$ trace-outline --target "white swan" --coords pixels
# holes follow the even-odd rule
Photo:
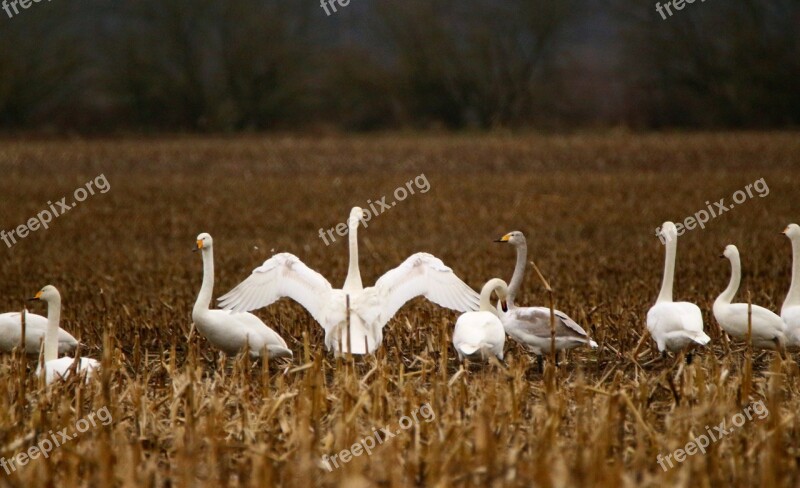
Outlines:
[[[790,238],[792,247],[792,273],[791,284],[781,310],[781,317],[784,321],[787,346],[795,348],[800,347],[800,226],[792,223],[782,232]]]
[[[550,353],[551,345],[550,307],[516,307],[515,298],[521,286],[525,273],[527,254],[527,246],[526,239],[523,233],[519,231],[512,231],[494,242],[509,243],[515,247],[517,256],[516,264],[508,290],[508,310],[501,315],[505,331],[513,338],[538,356],[540,370],[542,370],[542,355]],[[556,351],[574,348],[585,344],[597,349],[597,343],[590,338],[583,328],[563,312],[554,309],[555,323],[555,347]]]
[[[0,351],[9,352],[21,343],[21,312],[10,312],[0,314]],[[39,355],[41,341],[43,341],[48,322],[46,317],[31,313],[26,310],[25,315],[26,328],[25,333],[25,352],[29,355]],[[73,352],[78,347],[78,341],[64,329],[58,328],[58,354],[65,354]]]
[[[739,287],[741,278],[741,265],[739,252],[736,246],[727,245],[722,256],[730,259],[732,272],[728,287],[720,294],[713,304],[713,312],[716,319],[724,330],[731,336],[741,340],[745,340],[748,332],[748,303],[731,303]],[[751,341],[754,347],[765,349],[782,350],[785,344],[784,327],[783,321],[778,315],[767,309],[756,305],[751,305]]]
[[[348,220],[350,261],[346,279],[341,289],[335,289],[323,276],[309,268],[293,254],[280,253],[267,260],[245,280],[218,300],[224,308],[240,311],[257,309],[269,305],[282,297],[289,297],[301,304],[325,330],[325,345],[336,354],[348,352],[346,296],[350,298],[350,349],[353,354],[372,354],[381,343],[383,336],[382,329],[402,306],[414,297],[422,296],[441,306],[463,312],[478,309],[479,295],[456,276],[441,260],[427,253],[413,254],[397,267],[384,274],[373,287],[363,288],[358,261],[357,228],[363,217],[363,211],[357,207],[352,209]]]
[[[709,343],[711,339],[704,331],[703,317],[700,309],[697,305],[687,302],[673,302],[673,286],[677,245],[677,227],[670,221],[663,223],[660,233],[665,238],[665,262],[662,286],[654,306],[649,309],[647,316],[647,327],[650,334],[656,342],[659,352],[663,354],[667,351],[678,352],[693,344],[705,345]]]
[[[480,296],[480,310],[463,313],[457,320],[453,334],[452,343],[458,354],[460,360],[467,358],[473,360],[485,360],[492,354],[502,361],[505,341],[505,331],[501,319],[501,315],[491,303],[491,293],[496,292],[500,301],[504,303],[508,294],[508,286],[503,280],[495,278],[490,280],[483,286]]]
[[[48,385],[58,379],[68,377],[75,359],[67,356],[58,359],[58,336],[61,308],[61,295],[54,286],[48,285],[38,291],[32,300],[41,300],[46,302],[48,306],[47,328],[44,337],[44,357],[45,380]],[[94,359],[81,357],[76,368],[79,375],[85,372],[87,381],[95,369],[99,368],[100,363]],[[41,372],[41,363],[36,371],[37,377]]]
[[[203,262],[203,281],[192,312],[192,317],[198,331],[215,347],[230,355],[237,355],[247,344],[251,357],[260,357],[265,347],[270,358],[292,358],[292,352],[282,338],[252,313],[236,313],[225,310],[209,310],[214,284],[214,272],[213,239],[208,233],[202,233],[197,236],[196,247],[193,251],[201,250]]]

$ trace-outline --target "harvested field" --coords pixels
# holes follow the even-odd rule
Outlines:
[[[779,311],[789,285],[791,248],[781,230],[800,219],[800,138],[797,133],[637,134],[612,132],[569,135],[436,135],[179,137],[150,139],[6,140],[0,144],[0,229],[11,230],[102,174],[110,185],[10,247],[0,243],[0,313],[29,308],[45,316],[45,306],[24,302],[45,284],[57,285],[63,297],[62,326],[85,343],[82,354],[102,361],[102,373],[86,386],[75,380],[45,389],[34,374],[37,359],[5,354],[0,359],[0,454],[6,461],[92,413],[106,407],[114,421],[100,422],[48,454],[0,475],[0,486],[120,487],[269,486],[759,486],[792,487],[800,484],[800,355],[751,352],[724,337],[710,310],[713,301],[729,282],[729,262],[717,258],[726,244],[735,243],[742,253],[744,276],[738,299]],[[324,350],[322,330],[302,307],[286,299],[255,313],[284,337],[295,355],[293,362],[264,365],[240,357],[229,362],[192,330],[191,310],[201,283],[201,257],[190,252],[200,231],[215,237],[216,298],[231,289],[274,252],[292,252],[339,287],[349,262],[345,238],[326,245],[318,233],[346,220],[350,207],[380,200],[422,174],[430,186],[371,219],[359,235],[365,286],[417,250],[435,254],[477,291],[491,277],[511,278],[514,251],[491,241],[514,229],[527,233],[529,253],[555,289],[555,305],[584,326],[601,347],[573,350],[539,374],[535,357],[508,339],[504,366],[461,366],[449,340],[457,314],[419,298],[406,305],[385,328],[383,345],[375,357],[338,360]],[[675,297],[701,307],[712,346],[697,353],[691,365],[661,359],[645,329],[645,317],[661,286],[664,250],[654,231],[664,220],[680,221],[761,179],[769,188],[679,238]],[[724,422],[729,433],[665,472],[657,461]],[[397,434],[331,471],[322,461],[387,427]],[[547,305],[547,294],[532,270],[528,272],[518,304]],[[734,416],[758,401],[765,410],[732,429]],[[400,423],[418,413],[407,429]]]

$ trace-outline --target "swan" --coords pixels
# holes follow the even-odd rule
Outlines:
[[[250,357],[260,357],[264,348],[266,348],[270,358],[292,358],[293,354],[282,337],[251,313],[236,313],[225,310],[209,310],[214,284],[213,238],[207,233],[202,233],[197,236],[196,247],[193,251],[201,251],[203,263],[203,281],[192,312],[192,318],[199,332],[215,347],[230,355],[237,355],[245,346],[249,347]]]
[[[663,223],[660,232],[665,241],[665,261],[663,281],[660,292],[655,303],[649,310],[647,316],[647,328],[650,334],[656,342],[659,352],[666,355],[666,351],[679,352],[694,344],[705,345],[709,343],[711,339],[704,331],[703,317],[700,308],[695,304],[688,302],[673,302],[673,286],[677,245],[677,229],[674,223],[668,221]],[[689,362],[691,356],[686,356]]]
[[[511,337],[525,346],[531,351],[538,356],[539,368],[543,370],[542,355],[551,352],[551,327],[550,322],[551,312],[549,307],[516,307],[515,298],[521,286],[525,273],[527,254],[527,246],[526,239],[523,233],[519,231],[512,231],[494,242],[510,244],[516,248],[517,259],[516,264],[508,290],[507,311],[501,315],[505,330]],[[563,312],[554,309],[555,321],[555,347],[556,351],[574,348],[585,344],[597,349],[597,343],[589,338],[584,329]]]
[[[503,304],[508,294],[508,285],[503,280],[495,278],[490,280],[483,286],[480,296],[480,307],[478,311],[470,311],[463,314],[457,319],[452,339],[452,343],[458,354],[460,360],[467,358],[473,360],[485,360],[492,354],[502,361],[505,338],[505,332],[499,311],[490,302],[492,293],[495,291]]]
[[[800,347],[800,226],[792,223],[782,232],[790,238],[792,247],[792,273],[791,284],[781,310],[781,317],[784,321],[787,346],[791,346],[794,348]]]
[[[713,312],[716,319],[724,330],[734,338],[745,340],[748,330],[748,303],[731,303],[739,287],[741,278],[741,265],[739,252],[736,246],[728,245],[721,256],[730,259],[732,272],[728,287],[720,294],[713,304]],[[778,315],[767,309],[756,305],[751,305],[751,342],[754,347],[782,351],[785,344],[784,327],[783,321]]]
[[[9,352],[21,343],[21,312],[10,312],[0,314],[0,351]],[[41,341],[43,341],[48,322],[46,317],[25,311],[25,320],[26,324],[25,337],[25,352],[29,355],[39,354]],[[65,354],[74,352],[78,345],[78,341],[64,329],[58,328],[58,354]]]
[[[68,356],[58,358],[58,336],[61,308],[61,297],[59,292],[53,285],[47,285],[38,292],[31,300],[37,300],[46,301],[48,308],[47,326],[44,336],[44,356],[45,382],[49,384],[59,379],[68,377],[75,359]],[[77,365],[77,373],[82,375],[85,371],[87,382],[95,369],[99,368],[100,363],[94,359],[81,357]],[[41,374],[41,363],[36,371],[37,375]]]
[[[364,215],[361,208],[353,207],[348,218],[350,262],[346,278],[342,289],[335,289],[323,276],[309,268],[297,257],[288,253],[279,253],[268,259],[245,280],[219,300],[221,307],[238,311],[251,310],[267,306],[282,297],[289,297],[301,304],[324,329],[326,347],[335,353],[372,354],[382,342],[383,334],[382,329],[406,302],[420,295],[441,306],[463,312],[478,309],[479,295],[456,276],[441,260],[427,253],[414,253],[397,267],[387,272],[371,287],[363,288],[358,261],[357,228]],[[350,337],[347,341],[347,299],[348,295],[350,306]]]

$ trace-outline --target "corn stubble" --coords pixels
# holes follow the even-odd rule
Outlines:
[[[727,271],[714,252],[730,241],[746,251],[744,287],[755,301],[778,311],[788,284],[790,250],[780,230],[800,215],[793,179],[800,149],[795,134],[610,135],[296,137],[9,142],[0,157],[3,229],[18,225],[45,204],[103,171],[113,187],[13,247],[0,260],[1,311],[20,310],[23,299],[48,282],[60,287],[65,300],[61,325],[87,344],[80,354],[102,360],[102,373],[87,386],[75,380],[46,389],[33,374],[37,361],[17,354],[0,357],[0,455],[8,458],[106,405],[114,418],[10,474],[0,473],[0,486],[119,486],[123,487],[266,486],[796,486],[800,439],[797,353],[785,360],[726,341],[710,313],[711,303],[727,282]],[[510,278],[514,256],[491,241],[514,228],[528,232],[531,253],[552,287],[555,304],[585,326],[601,348],[573,350],[538,374],[534,358],[509,338],[505,365],[461,364],[449,343],[456,314],[419,299],[408,304],[386,327],[384,345],[373,358],[335,358],[324,350],[322,330],[301,307],[285,300],[256,313],[284,337],[296,355],[293,363],[263,363],[219,356],[191,327],[190,310],[200,284],[201,264],[189,250],[197,232],[208,231],[216,238],[218,278],[216,296],[231,288],[273,252],[290,251],[337,282],[343,280],[347,264],[346,243],[323,244],[317,231],[339,223],[351,207],[386,195],[422,171],[430,179],[431,191],[411,197],[373,219],[360,235],[365,285],[414,251],[432,251],[476,289],[491,277]],[[711,347],[696,353],[691,366],[674,357],[662,361],[646,333],[643,319],[659,288],[664,253],[654,228],[666,219],[679,220],[761,176],[770,186],[770,195],[750,202],[679,238],[676,299],[695,301],[704,311]],[[753,420],[665,473],[656,460],[762,399],[770,416]],[[397,431],[399,420],[428,402],[436,419],[419,422],[329,473],[320,457],[336,454],[383,427]],[[548,297],[539,279],[529,270],[519,304],[548,305]]]

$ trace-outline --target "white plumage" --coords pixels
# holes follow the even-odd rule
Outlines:
[[[504,353],[505,333],[500,314],[490,301],[492,292],[497,293],[501,301],[505,301],[508,290],[506,283],[499,279],[492,279],[487,282],[482,289],[480,297],[480,310],[467,312],[461,315],[457,320],[453,334],[452,343],[458,354],[460,360],[467,358],[471,360],[484,360],[493,355],[502,361]]]
[[[702,315],[698,306],[688,302],[673,302],[673,285],[677,245],[677,227],[671,222],[666,222],[662,225],[660,233],[665,240],[665,262],[664,275],[661,290],[654,306],[649,309],[647,316],[647,329],[655,341],[660,352],[668,351],[679,352],[694,344],[703,345],[710,343],[710,337],[705,333]]]
[[[25,311],[25,352],[29,355],[38,355],[47,328],[48,318]],[[21,312],[10,312],[0,314],[0,351],[9,352],[20,344],[21,334]],[[58,354],[65,354],[73,352],[78,347],[78,341],[64,329],[58,328]]]
[[[790,238],[792,249],[792,265],[791,284],[781,310],[781,318],[783,319],[785,326],[786,343],[787,347],[800,348],[800,227],[796,224],[789,224],[783,233]]]
[[[749,307],[747,303],[731,303],[739,287],[741,278],[741,264],[739,252],[735,245],[727,245],[722,256],[728,258],[731,263],[731,278],[728,286],[713,303],[713,313],[722,328],[731,336],[740,340],[745,340],[748,332],[748,320],[751,325],[751,340],[754,347],[764,349],[782,350],[785,345],[784,323],[780,316],[765,308],[754,304]]]
[[[225,310],[209,310],[214,284],[213,241],[210,235],[202,232],[197,238],[197,250],[201,250],[204,265],[203,282],[192,313],[192,317],[198,332],[206,338],[208,342],[229,355],[234,355],[240,352],[247,346],[250,357],[260,357],[265,347],[270,358],[292,358],[292,353],[283,338],[254,315],[250,313],[236,313]]]
[[[350,347],[353,354],[372,354],[382,342],[383,328],[400,308],[411,298],[422,296],[441,306],[459,311],[475,310],[478,305],[478,295],[437,258],[427,253],[417,253],[408,258],[396,268],[383,275],[373,287],[363,288],[358,262],[357,229],[364,212],[356,207],[351,212],[348,220],[350,260],[347,277],[342,289],[336,289],[321,275],[307,266],[294,255],[287,253],[276,254],[254,270],[250,276],[219,300],[221,307],[237,311],[253,310],[270,305],[282,297],[289,297],[302,305],[325,330],[325,343],[328,349],[336,354],[347,352],[347,295],[350,300]]]
[[[32,300],[41,300],[46,302],[48,306],[47,328],[44,337],[44,366],[46,383],[49,384],[57,380],[68,378],[75,359],[71,357],[58,358],[58,336],[61,308],[61,297],[59,292],[54,286],[48,285],[38,292]],[[80,358],[76,370],[78,374],[85,374],[87,382],[95,369],[99,368],[100,362],[90,358]],[[41,363],[36,372],[37,376],[41,374]]]

